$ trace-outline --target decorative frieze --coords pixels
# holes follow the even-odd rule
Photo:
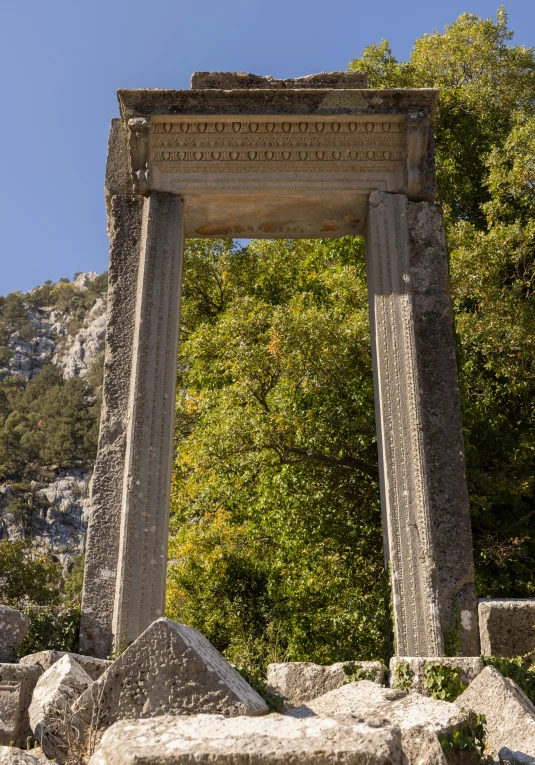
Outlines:
[[[239,120],[198,120],[185,118],[173,121],[152,119],[150,135],[150,156],[155,168],[162,173],[295,173],[354,172],[361,171],[364,164],[368,170],[396,169],[407,159],[405,119],[385,119],[384,114],[374,119],[342,119],[320,120],[316,118],[288,120],[263,120],[252,118]]]

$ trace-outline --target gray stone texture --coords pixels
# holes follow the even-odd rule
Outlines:
[[[0,664],[0,746],[26,747],[27,740],[32,734],[29,721],[28,712],[34,688],[39,678],[42,674],[42,669],[37,666],[25,666],[17,664]]]
[[[98,450],[93,475],[91,491],[91,517],[88,529],[80,637],[80,650],[104,659],[112,650],[112,622],[119,549],[119,537],[126,445],[126,435],[129,406],[130,384],[138,273],[145,199],[116,195],[111,202],[110,242],[107,326],[102,407]]]
[[[228,718],[210,714],[183,718],[163,717],[153,720],[125,721],[116,724],[104,734],[101,745],[90,760],[91,765],[130,765],[141,762],[145,765],[189,765],[193,762],[210,763],[214,765],[320,765],[402,765],[399,731],[379,722],[372,723],[350,718],[318,718],[299,720],[276,714],[260,718]]]
[[[427,203],[410,203],[405,196],[375,192],[370,197],[367,243],[367,260],[379,454],[385,547],[392,573],[393,599],[397,654],[408,656],[440,656],[445,653],[472,656],[479,654],[471,527],[464,465],[460,405],[448,283],[448,262],[441,208]]]
[[[391,724],[400,728],[403,732],[419,726],[429,732],[442,735],[448,735],[463,722],[466,716],[455,704],[426,697],[414,692],[409,694],[402,690],[386,688],[369,681],[358,681],[341,687],[288,712],[289,716],[300,718],[315,716],[329,716],[335,714],[351,714],[367,718],[387,718]]]
[[[431,695],[424,682],[425,672],[426,665],[443,665],[461,669],[461,683],[468,686],[484,668],[484,663],[482,657],[393,657],[390,661],[390,686],[396,687],[398,680],[398,668],[402,665],[408,664],[412,685],[412,689],[423,695],[427,696]]]
[[[39,665],[45,671],[47,670],[66,655],[70,656],[87,674],[92,681],[96,681],[111,664],[111,661],[96,658],[89,656],[52,650],[48,650],[28,655],[19,660],[22,665]]]
[[[480,599],[478,603],[479,627],[481,642],[481,653],[485,656],[497,656],[510,658],[528,654],[535,654],[535,599]]]
[[[16,652],[23,640],[28,630],[30,623],[29,617],[10,606],[0,605],[0,662],[10,662],[16,660]]]
[[[0,765],[42,765],[46,760],[42,754],[40,749],[26,751],[19,748],[7,746],[0,746]]]
[[[183,230],[183,203],[179,196],[153,193],[146,202],[143,227],[132,353],[132,366],[127,426],[117,575],[112,629],[117,644],[134,640],[156,619],[164,615],[170,495],[171,483],[180,307],[184,235]]]
[[[478,714],[483,714],[486,718],[487,737],[490,748],[498,753],[504,761],[535,764],[535,707],[523,692],[511,679],[503,677],[499,671],[491,666],[487,666],[472,683],[469,687],[455,702],[458,707],[472,710]]]
[[[343,686],[303,705],[289,712],[289,716],[304,718],[315,716],[345,715],[350,714],[367,719],[384,719],[401,730],[404,761],[412,765],[423,763],[443,763],[438,735],[450,735],[463,721],[466,716],[453,704],[428,698],[414,692],[409,694],[402,690],[385,688],[369,681],[360,681]],[[462,757],[459,762],[470,764],[470,757]]]
[[[65,762],[69,756],[69,741],[72,730],[70,709],[73,703],[92,683],[91,678],[69,654],[66,654],[41,675],[35,687],[29,709],[29,718],[34,737],[48,757],[59,763]]]
[[[380,684],[385,680],[387,669],[381,662],[348,661],[336,663],[329,666],[320,665],[308,662],[269,663],[267,670],[267,691],[284,698],[284,710],[292,709],[307,701],[318,697],[347,683],[349,674],[362,673],[362,679],[372,680]]]
[[[297,78],[283,79],[277,79],[270,76],[262,76],[244,72],[193,72],[191,79],[191,89],[221,89],[225,90],[249,88],[258,89],[285,89],[308,88],[324,88],[335,89],[368,88],[368,75],[364,72],[344,72],[317,73]]]
[[[411,112],[416,119],[421,120],[432,116],[438,103],[439,91],[435,89],[335,89],[329,88],[302,88],[214,90],[210,89],[186,90],[151,89],[119,89],[117,92],[122,120],[156,114],[223,115],[249,115],[258,114],[305,115],[353,114],[357,115],[386,114],[407,114]]]
[[[402,745],[403,753],[402,757],[403,765],[447,765],[447,760],[436,733],[428,731],[424,726],[415,726],[402,732]]]
[[[268,709],[264,701],[228,663],[202,634],[187,626],[162,618],[153,623],[76,702],[73,708],[79,718],[81,727],[88,727],[98,711],[98,729],[100,733],[118,720],[152,717],[168,714],[222,713],[228,716],[266,714]]]
[[[156,617],[163,615],[167,545],[180,295],[183,246],[182,201],[178,196],[154,193],[147,199],[116,196],[111,201],[112,212],[108,308],[108,327],[100,436],[92,488],[92,514],[88,534],[80,642],[81,650],[103,658],[110,654],[114,635],[118,644],[133,641]]]

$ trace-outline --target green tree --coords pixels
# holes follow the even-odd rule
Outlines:
[[[440,89],[440,103],[435,123],[438,200],[444,207],[448,220],[467,219],[479,228],[487,227],[483,205],[490,200],[487,159],[494,147],[501,146],[507,138],[518,113],[532,116],[535,112],[535,61],[533,49],[509,44],[514,34],[507,28],[507,15],[503,7],[498,11],[496,23],[465,12],[442,33],[437,31],[424,35],[416,41],[409,62],[397,62],[387,41],[367,47],[361,56],[351,62],[350,69],[368,72],[371,86],[379,88],[390,87],[431,87]]]
[[[173,532],[168,613],[202,629],[229,657],[249,668],[277,656],[326,662],[373,655],[387,657],[391,647],[387,589],[384,584],[370,350],[363,247],[359,238],[341,240],[258,242],[241,251],[232,250],[230,244],[193,242],[187,251],[177,425],[178,454],[173,489]]]

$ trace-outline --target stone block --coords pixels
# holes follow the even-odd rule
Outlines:
[[[387,671],[385,666],[380,662],[370,662],[348,661],[327,666],[306,662],[293,662],[272,664],[268,665],[267,674],[268,691],[279,696],[284,699],[284,709],[291,709],[309,700],[316,698],[349,682],[348,678],[357,679],[367,679],[380,684],[384,681]]]
[[[481,652],[483,656],[497,656],[510,658],[535,652],[535,599],[480,599],[478,603],[479,625],[481,644]]]
[[[262,715],[269,711],[264,701],[216,650],[206,638],[194,629],[161,617],[152,624],[77,701],[73,707],[82,727],[89,727],[98,713],[98,728],[100,733],[118,720],[129,718],[153,717],[169,714],[222,713],[227,716],[248,715]]]
[[[69,741],[72,731],[70,708],[72,704],[92,683],[91,678],[69,654],[66,654],[43,673],[36,684],[29,710],[30,725],[35,739],[40,745],[47,756],[59,763],[65,762],[69,755]]]
[[[432,696],[425,682],[425,672],[426,666],[439,664],[443,666],[461,668],[461,684],[466,686],[470,684],[484,668],[484,663],[482,657],[393,657],[390,661],[390,687],[403,687],[403,678],[399,676],[399,669],[408,671],[411,684],[410,688],[425,696]]]
[[[96,681],[111,664],[111,661],[92,657],[74,653],[69,653],[68,655],[80,665],[89,676],[92,681]],[[45,671],[67,654],[62,651],[48,650],[28,655],[20,659],[20,663],[26,665],[38,665]]]
[[[32,734],[29,721],[28,711],[35,686],[43,670],[37,666],[23,666],[16,664],[0,664],[0,745],[19,747],[25,747],[28,739]]]
[[[16,651],[23,640],[26,634],[30,624],[29,618],[17,610],[5,605],[0,605],[0,663],[10,662],[16,660]]]
[[[36,754],[34,750],[23,750],[19,748],[7,746],[0,746],[0,765],[44,765],[45,759],[42,755]],[[36,750],[40,752],[42,750]]]
[[[407,760],[411,765],[415,765],[427,756],[429,735],[434,742],[433,737],[449,735],[465,721],[467,715],[454,704],[425,697],[415,692],[408,694],[403,690],[386,688],[369,681],[360,681],[343,686],[303,705],[287,713],[290,716],[302,719],[314,716],[346,715],[351,714],[363,718],[376,718],[387,719],[389,723],[401,729],[403,745],[407,752]],[[435,761],[439,755],[435,746]]]
[[[297,78],[283,79],[277,79],[270,76],[264,76],[243,72],[193,72],[191,79],[191,89],[221,89],[225,90],[234,89],[291,89],[304,88],[309,89],[313,88],[330,89],[359,89],[368,87],[368,76],[366,72],[343,72],[317,73]]]
[[[402,732],[402,738],[403,760],[404,765],[447,765],[447,760],[436,733],[428,731],[424,726],[416,726]]]
[[[379,722],[372,723],[350,718],[316,718],[300,720],[276,714],[260,718],[230,718],[211,714],[179,718],[167,716],[151,720],[127,720],[117,723],[104,734],[100,747],[90,760],[91,765],[128,765],[139,762],[149,765],[189,765],[193,762],[209,763],[213,765],[250,765],[255,762],[264,765],[335,765],[356,765],[360,763],[368,765],[401,765],[400,731]]]
[[[487,736],[489,747],[497,752],[504,761],[535,764],[535,707],[519,687],[511,679],[503,677],[495,667],[487,666],[477,677],[468,688],[455,702],[458,707],[470,709],[476,713],[485,715],[487,724]]]

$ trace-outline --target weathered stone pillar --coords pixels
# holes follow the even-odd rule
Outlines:
[[[450,303],[447,291],[448,265],[441,209],[433,204],[409,202],[405,195],[374,192],[370,195],[367,236],[367,261],[383,515],[386,551],[391,569],[397,654],[403,656],[477,655],[479,651],[471,528],[465,472],[459,395]]]
[[[179,196],[153,192],[149,198],[117,196],[111,200],[110,283],[102,419],[92,490],[92,514],[89,528],[80,640],[82,649],[98,656],[108,656],[113,643],[130,642],[164,612],[165,582],[178,344],[180,293],[183,252],[183,202]]]

